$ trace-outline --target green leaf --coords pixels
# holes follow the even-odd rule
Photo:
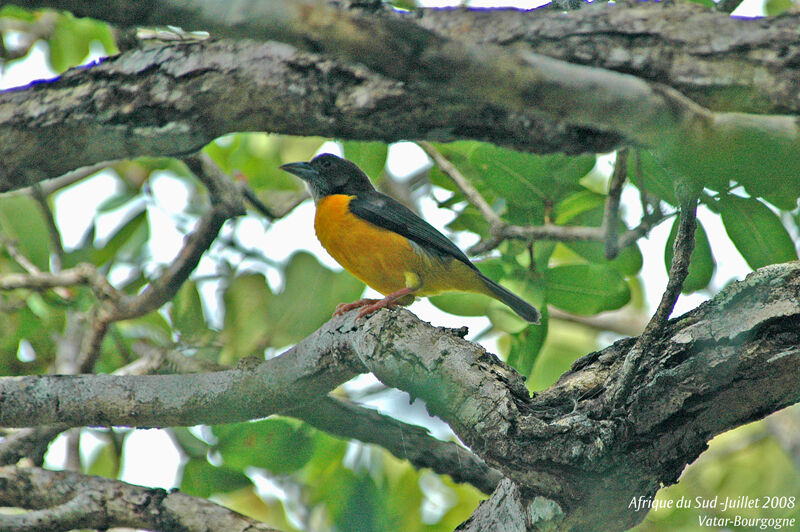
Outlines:
[[[787,11],[792,8],[793,4],[792,0],[767,0],[764,4],[764,9],[767,16],[773,16],[778,15]]]
[[[555,219],[555,223],[559,225],[564,225],[586,212],[600,210],[601,214],[606,200],[606,196],[587,190],[582,190],[567,196],[555,205],[554,209]]]
[[[695,241],[695,246],[690,259],[689,271],[682,288],[682,292],[687,294],[693,292],[706,288],[711,280],[716,266],[708,240],[704,229],[702,225],[698,220],[694,237]],[[665,249],[665,265],[668,273],[674,254],[674,243],[679,225],[679,219],[675,218]]]
[[[318,483],[326,480],[329,476],[336,475],[338,471],[341,467],[348,447],[347,441],[318,430],[312,430],[311,433],[314,440],[314,451],[312,456],[309,461],[297,475],[308,484]]]
[[[64,13],[57,20],[53,31],[48,39],[49,47],[49,60],[53,69],[59,73],[84,62],[90,51],[90,46],[93,41],[99,41],[103,46],[106,52],[110,54],[118,51],[110,31],[106,24],[87,18],[77,18],[68,13]]]
[[[197,286],[193,281],[186,281],[181,287],[173,300],[169,310],[170,318],[174,326],[181,334],[182,338],[195,338],[208,332],[208,326],[204,315],[201,301]]]
[[[589,172],[596,162],[593,155],[570,157],[559,155],[537,155],[501,148],[491,144],[471,141],[462,141],[445,144],[438,144],[437,149],[467,177],[472,183],[492,203],[499,196],[509,203],[525,206],[529,209],[534,208],[546,201],[550,203],[557,201],[567,193],[581,188],[577,182]],[[432,182],[453,191],[457,190],[449,179],[437,167],[431,173]]]
[[[674,193],[675,175],[665,169],[663,164],[647,150],[640,150],[639,154],[642,172],[641,187],[638,180],[634,179],[633,182],[636,186],[644,189],[648,195],[655,196],[663,200],[672,205],[677,206],[678,202]]]
[[[122,321],[116,323],[115,326],[127,339],[136,339],[145,340],[155,345],[165,346],[171,343],[173,331],[170,325],[164,316],[158,312],[151,312],[142,316]],[[103,367],[104,370],[109,370],[113,371],[114,368]],[[106,343],[111,342],[107,336]]]
[[[547,299],[549,303],[568,312],[585,315],[592,315],[608,310],[619,309],[629,301],[631,296],[629,287],[620,274],[614,269],[608,266],[597,264],[578,264],[574,265],[557,266],[545,272],[544,281],[547,288]]]
[[[530,375],[536,361],[546,338],[549,326],[549,317],[546,307],[541,308],[542,314],[541,323],[538,325],[529,325],[524,329],[518,333],[509,335],[511,340],[509,351],[507,357],[507,363],[513,367],[522,375],[526,377]]]
[[[729,236],[750,267],[756,269],[771,264],[797,260],[798,256],[793,241],[778,217],[765,205],[761,201],[751,198],[744,198],[732,195],[720,196],[718,205],[724,226]]]
[[[172,427],[167,429],[172,435],[173,440],[180,446],[181,450],[191,458],[205,458],[209,450],[209,445],[204,441],[195,436],[187,427]]]
[[[0,196],[0,231],[15,242],[20,252],[42,271],[48,271],[50,263],[51,238],[47,223],[40,207],[35,200],[27,196],[17,195],[19,196]]]
[[[221,363],[229,363],[241,357],[252,354],[259,348],[263,349],[268,341],[265,324],[271,320],[269,303],[274,296],[269,288],[263,275],[257,274],[239,276],[233,279],[226,288],[223,298],[225,310],[223,333],[224,348],[221,355]]]
[[[13,5],[5,5],[0,8],[0,17],[5,18],[13,18],[27,22],[35,22],[36,18],[35,13]]]
[[[431,303],[441,310],[457,316],[486,316],[490,304],[493,300],[489,297],[481,294],[477,294],[461,292],[451,292],[433,296],[428,298]]]
[[[144,205],[141,205],[137,213],[120,227],[107,241],[104,246],[95,252],[93,262],[98,265],[102,265],[119,257],[124,251],[131,255],[139,255],[149,239],[150,233],[147,222],[148,218],[147,211]]]
[[[186,494],[206,498],[216,493],[224,493],[233,491],[251,484],[251,480],[240,471],[223,466],[219,467],[212,465],[204,458],[197,458],[193,457],[184,465],[180,490]]]
[[[99,213],[106,213],[117,209],[125,205],[139,196],[138,191],[126,187],[125,189],[109,197],[98,206],[96,210]]]
[[[576,241],[572,242],[563,242],[565,246],[589,262],[608,265],[627,276],[634,275],[639,272],[643,264],[643,258],[637,244],[635,243],[619,251],[618,255],[610,261],[605,257],[605,243],[598,241]],[[604,206],[604,202],[593,209],[588,209],[573,215],[567,225],[577,225],[599,227],[602,222]],[[628,230],[627,226],[620,220],[618,224],[618,234],[622,234]],[[587,203],[591,204],[596,203],[596,198],[587,198]],[[575,212],[575,208],[570,212]]]
[[[89,463],[86,468],[85,473],[92,475],[115,479],[118,477],[121,463],[121,458],[115,446],[106,441],[98,446],[89,458]],[[114,437],[108,435],[105,437]]]
[[[304,186],[301,180],[279,168],[283,163],[309,160],[324,140],[317,137],[293,137],[260,133],[238,133],[229,135],[207,145],[204,150],[226,173],[233,174],[241,173],[247,180],[250,187],[261,197],[262,193],[267,201],[270,193],[277,191],[290,191],[295,192],[303,190]]]
[[[224,334],[226,341],[222,359],[224,364],[242,356],[251,354],[257,349],[269,346],[278,347],[292,344],[304,338],[329,319],[337,304],[354,300],[363,292],[364,285],[347,272],[334,272],[321,265],[314,256],[306,252],[298,252],[291,257],[284,270],[285,288],[280,294],[273,294],[266,285],[263,276],[257,275],[244,276],[234,279],[225,294],[224,299],[226,307]]]
[[[374,182],[378,182],[380,179],[386,164],[388,151],[388,147],[385,143],[379,142],[369,142],[347,141],[342,143],[344,157],[358,165]]]
[[[303,467],[311,458],[314,448],[314,441],[308,428],[303,425],[290,422],[284,419],[270,419],[266,420],[213,428],[219,440],[217,448],[223,458],[224,464],[228,467],[242,471],[249,466],[260,467],[277,474],[289,474]]]

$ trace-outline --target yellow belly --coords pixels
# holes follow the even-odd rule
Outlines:
[[[357,217],[349,211],[348,205],[353,196],[343,195],[331,195],[324,198],[318,203],[315,218],[315,231],[320,242],[335,260],[351,273],[378,292],[387,295],[405,288],[416,288],[415,295],[426,296],[453,290],[489,293],[485,286],[472,269],[455,259],[440,259],[416,250],[409,240],[399,234],[378,227]]]

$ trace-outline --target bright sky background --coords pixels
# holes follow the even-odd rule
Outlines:
[[[270,259],[282,261],[299,249],[308,249],[328,267],[340,269],[319,244],[312,230],[313,204],[307,201],[265,232],[263,222],[253,215],[240,223],[239,239],[245,246],[269,250]],[[129,482],[168,489],[174,487],[180,455],[165,432],[160,430],[136,430],[126,441],[122,479]],[[56,202],[56,214],[66,248],[76,243],[92,219],[95,208],[116,190],[115,178],[109,175],[100,175],[87,182],[81,183],[60,193]],[[151,248],[155,262],[167,263],[174,259],[183,237],[174,227],[170,213],[180,212],[188,200],[188,195],[182,183],[162,173],[152,180],[153,195],[161,202],[149,212],[151,227],[159,227],[152,234]],[[719,219],[701,206],[698,215],[707,232],[718,266],[712,284],[717,289],[735,278],[741,278],[750,270],[730,242]],[[644,260],[642,275],[650,308],[654,309],[667,282],[663,256],[665,243],[671,227],[671,220],[656,227],[647,238],[639,241]],[[0,90],[28,84],[31,80],[54,77],[46,62],[47,47],[39,42],[24,61],[15,62],[0,73]],[[473,335],[489,325],[487,318],[467,318],[450,316],[433,307],[427,300],[419,300],[411,308],[421,319],[445,326],[468,326]],[[430,163],[424,153],[412,143],[399,143],[390,147],[388,167],[397,176],[407,175],[420,166]],[[420,201],[423,217],[441,230],[454,215],[451,211],[438,209],[434,200],[426,197]],[[637,190],[628,184],[624,189],[622,201],[628,226],[636,226],[641,216]],[[59,467],[65,457],[65,439],[60,437],[51,447],[47,459],[49,466]],[[707,296],[694,294],[680,297],[673,315],[679,315],[697,306]],[[99,226],[98,237],[102,237],[102,230],[109,231],[125,216],[124,210],[104,215],[105,228]],[[754,16],[761,13],[761,1],[755,0],[744,4],[737,14]],[[423,0],[419,4],[430,7],[440,7],[458,3],[445,0]],[[510,7],[531,8],[543,3],[536,1],[503,2]],[[90,436],[84,436],[82,450],[86,456],[95,450]],[[613,156],[600,157],[600,166],[610,173]],[[418,423],[427,415],[417,401],[417,415],[407,420]],[[476,7],[497,6],[500,2],[475,0],[469,4]],[[448,429],[441,424],[431,428],[438,437],[447,437]],[[383,399],[372,402],[378,408],[389,409],[391,401]],[[200,264],[198,273],[213,273],[209,261]],[[475,241],[456,237],[456,242],[464,249]],[[203,295],[213,296],[214,286],[207,285]],[[279,282],[278,275],[268,275],[274,288]],[[99,58],[102,50],[97,50],[86,62]],[[361,377],[356,386],[369,382],[372,377]],[[324,146],[323,151],[336,151],[336,145]],[[269,492],[270,486],[260,481],[259,486]],[[495,352],[493,341],[484,343]]]

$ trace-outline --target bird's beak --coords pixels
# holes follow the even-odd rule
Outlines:
[[[309,181],[316,177],[319,175],[318,171],[307,162],[295,162],[293,163],[288,163],[280,166],[281,169],[296,176],[305,181]]]

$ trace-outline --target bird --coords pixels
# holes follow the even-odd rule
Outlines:
[[[314,226],[317,238],[330,255],[345,269],[369,286],[384,295],[383,299],[364,299],[339,305],[333,315],[340,315],[356,308],[360,309],[357,320],[380,309],[409,304],[417,297],[424,297],[450,291],[463,291],[484,294],[502,302],[527,322],[539,323],[540,312],[533,306],[482,273],[457,246],[435,228],[398,201],[376,190],[368,177],[355,163],[330,153],[322,153],[310,161],[284,164],[279,168],[298,177],[306,183],[316,207]]]

